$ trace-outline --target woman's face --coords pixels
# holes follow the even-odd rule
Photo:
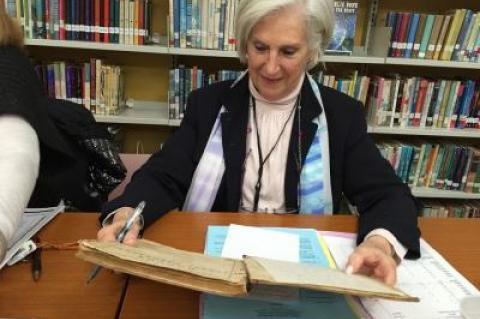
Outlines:
[[[307,34],[303,17],[300,7],[289,7],[269,15],[260,20],[253,28],[247,41],[247,60],[249,75],[255,87],[263,97],[269,100],[277,100],[287,96],[294,89],[304,74],[308,62],[310,58],[310,52],[307,41]]]

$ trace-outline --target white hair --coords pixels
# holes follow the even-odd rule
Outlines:
[[[241,62],[246,63],[246,53],[247,41],[253,28],[260,20],[266,16],[284,8],[298,5],[302,8],[303,12],[308,43],[311,54],[311,58],[307,66],[309,70],[317,65],[329,43],[333,32],[335,22],[334,7],[334,0],[241,0],[238,5],[235,22],[235,34],[237,41],[237,46],[239,57]]]

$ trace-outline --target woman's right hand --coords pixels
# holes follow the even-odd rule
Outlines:
[[[128,218],[134,213],[135,209],[130,207],[124,207],[117,209],[110,224],[106,225],[99,230],[97,234],[97,239],[103,241],[116,241],[116,237],[117,235],[125,224]],[[123,241],[123,243],[130,245],[135,244],[142,226],[136,221],[127,233]]]

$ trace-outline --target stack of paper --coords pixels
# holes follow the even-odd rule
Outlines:
[[[421,238],[421,253],[422,257],[418,260],[403,260],[397,269],[397,287],[420,298],[420,303],[410,303],[407,307],[404,303],[372,298],[361,298],[357,299],[358,304],[365,310],[369,318],[394,319],[400,318],[407,319],[461,319],[460,308],[460,301],[465,297],[473,295],[480,295],[479,291],[457,271],[436,251],[425,241]],[[346,263],[355,246],[355,234],[330,232],[321,232],[322,236],[327,243],[331,253],[339,267],[343,267]]]
[[[25,244],[32,237],[45,225],[59,213],[66,209],[62,201],[58,206],[43,208],[34,208],[26,209],[24,215],[23,213],[21,224],[8,244],[8,249],[4,259],[0,263],[0,269],[4,267],[19,251]]]

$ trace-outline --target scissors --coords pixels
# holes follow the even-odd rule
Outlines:
[[[129,217],[124,225],[116,236],[116,241],[122,243],[126,235],[133,225],[135,221],[141,214],[146,204],[146,202],[145,201],[141,201],[135,209],[134,213]],[[97,265],[92,268],[92,269],[87,279],[87,284],[88,284],[97,276],[100,271],[102,267],[98,265]]]

